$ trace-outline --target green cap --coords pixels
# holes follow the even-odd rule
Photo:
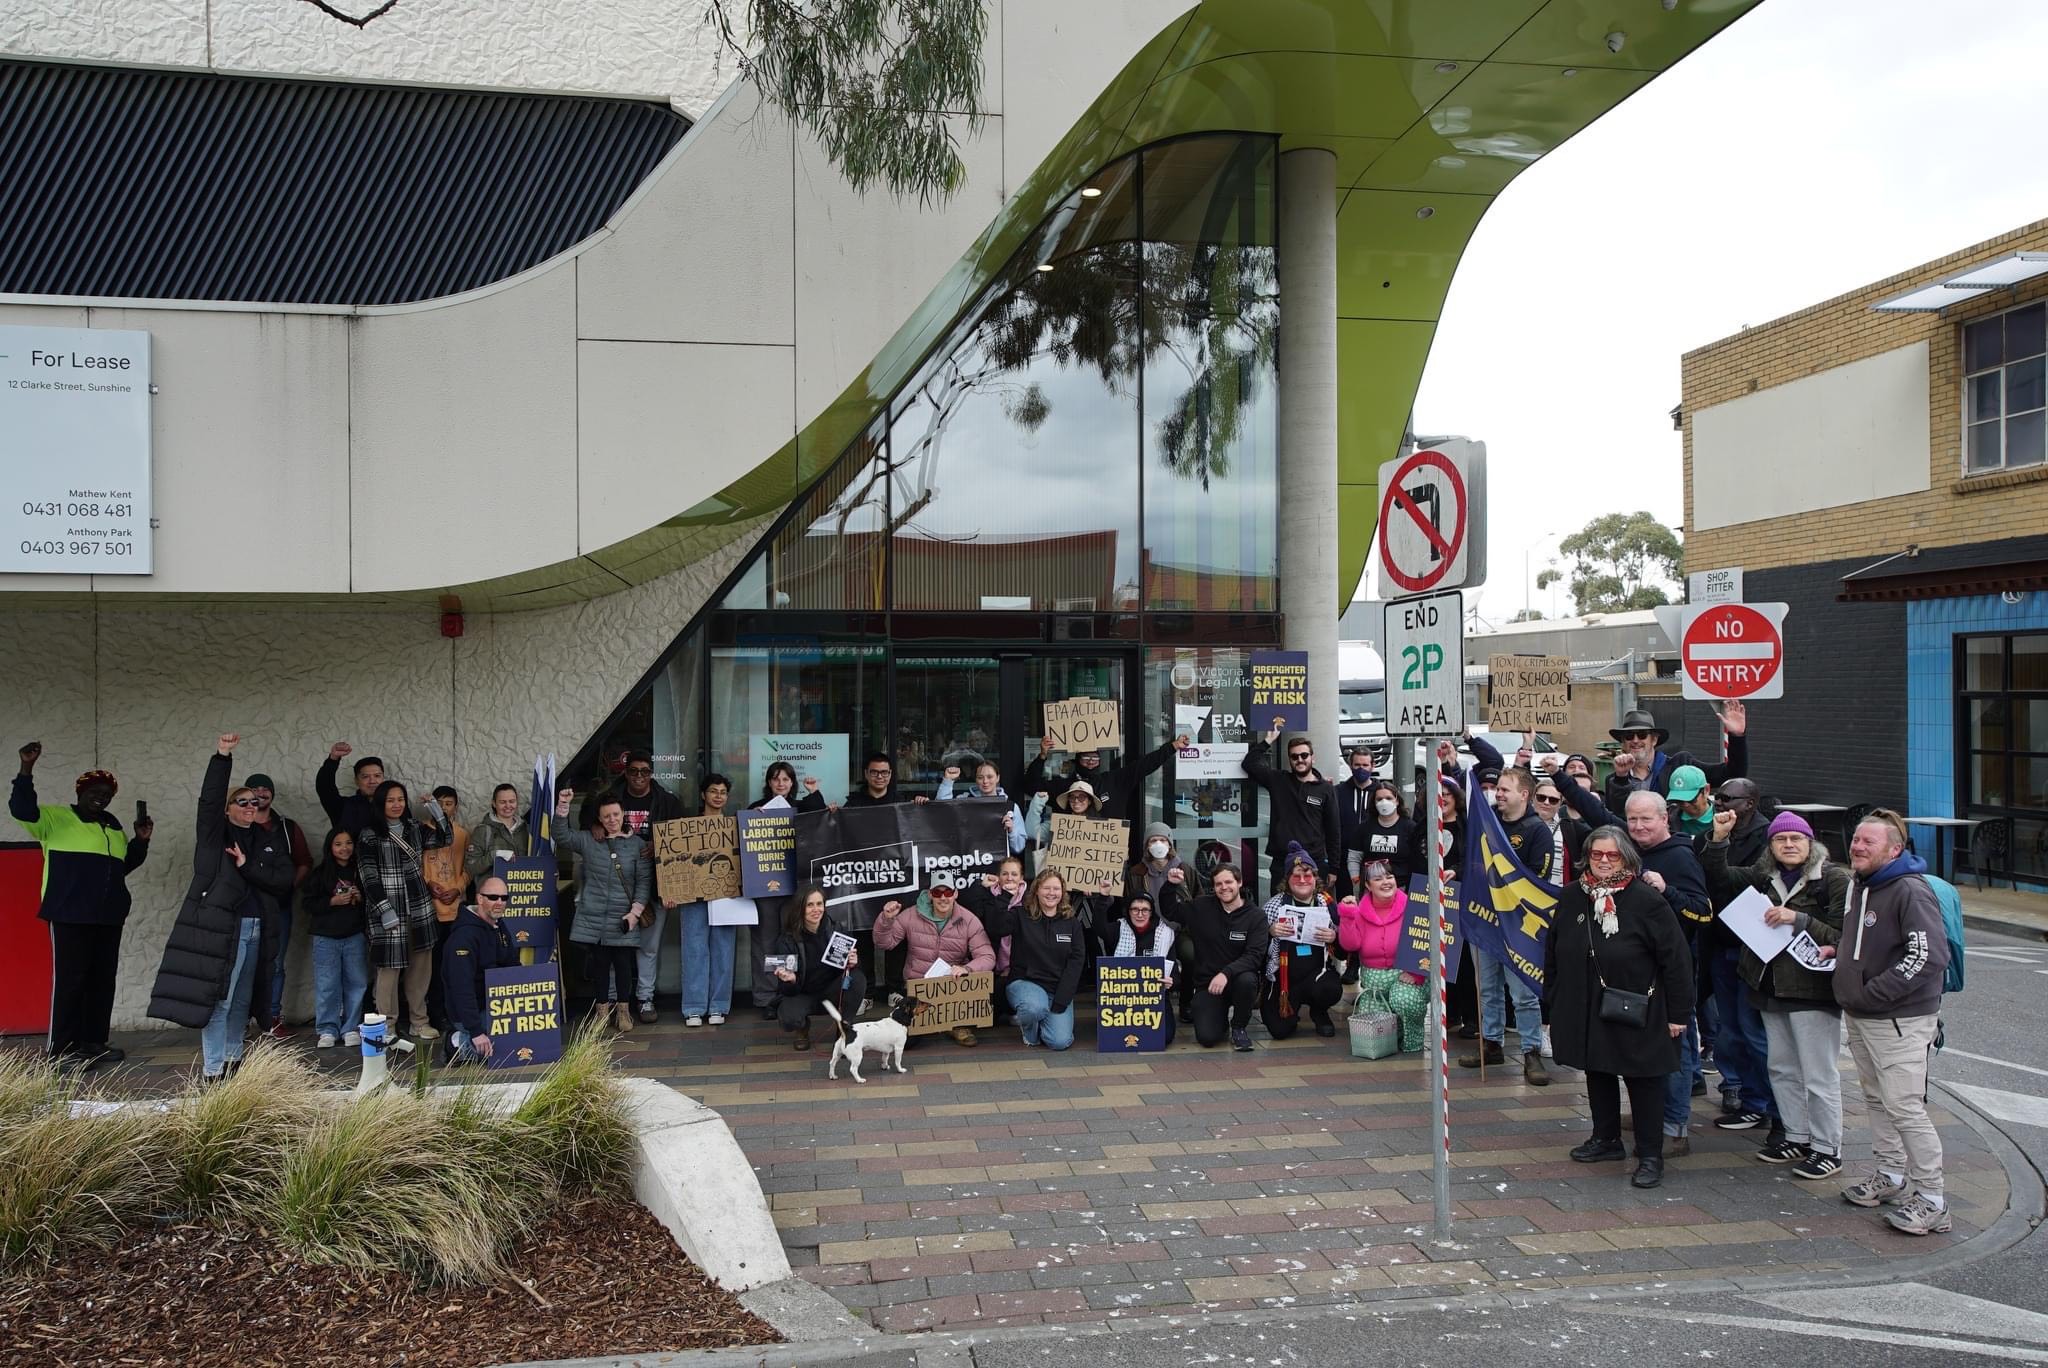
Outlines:
[[[1706,776],[1698,766],[1686,765],[1677,768],[1672,774],[1667,795],[1672,801],[1683,803],[1693,801],[1707,786]]]

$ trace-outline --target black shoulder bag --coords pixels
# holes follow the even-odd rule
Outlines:
[[[1639,993],[1615,988],[1606,984],[1593,949],[1592,935],[1598,928],[1598,917],[1588,917],[1588,954],[1600,986],[1597,1013],[1600,1021],[1643,1029],[1648,1025],[1650,1004],[1655,992],[1654,983],[1647,993]]]

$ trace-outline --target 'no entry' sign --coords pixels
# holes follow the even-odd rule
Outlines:
[[[1685,608],[1680,641],[1685,698],[1697,700],[1777,699],[1783,696],[1783,652],[1782,627],[1787,605],[1726,603]]]

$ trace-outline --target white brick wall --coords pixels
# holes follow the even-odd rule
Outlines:
[[[93,767],[111,768],[122,784],[114,810],[129,825],[137,797],[148,802],[158,830],[149,861],[131,880],[136,905],[127,926],[115,1012],[117,1027],[144,1027],[149,988],[191,870],[196,789],[218,733],[240,731],[235,776],[264,771],[278,781],[277,806],[319,842],[327,827],[313,789],[313,775],[336,738],[384,758],[391,774],[416,788],[451,782],[478,812],[497,781],[526,782],[536,752],[555,751],[565,762],[670,642],[759,535],[760,525],[692,565],[638,587],[575,605],[526,613],[470,616],[460,640],[443,639],[431,604],[397,612],[339,606],[143,605],[102,598],[95,609],[0,607],[0,716],[8,729],[0,755],[33,738],[46,744],[37,775],[43,801],[64,801],[76,774]],[[282,527],[246,529],[222,537],[221,555],[260,562],[265,538],[290,535]],[[0,840],[27,839],[16,823],[0,816]]]

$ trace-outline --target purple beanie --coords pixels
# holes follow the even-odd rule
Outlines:
[[[1778,814],[1770,824],[1768,835],[1772,838],[1789,833],[1801,835],[1811,840],[1814,834],[1808,822],[1798,813],[1787,811]]]

